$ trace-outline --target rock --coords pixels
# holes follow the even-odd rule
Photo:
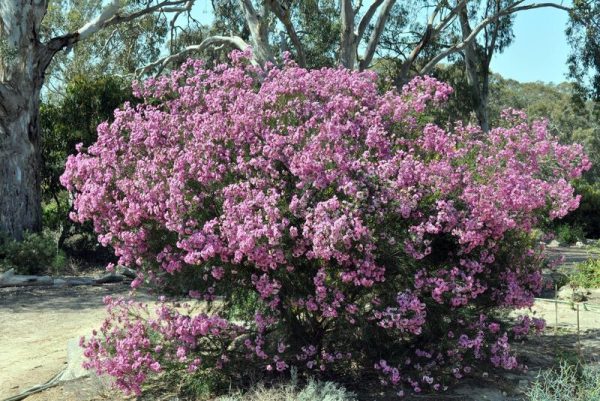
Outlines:
[[[559,289],[557,296],[559,299],[572,301],[575,302],[583,302],[588,299],[585,293],[585,290],[581,289],[575,289],[568,285],[565,285]]]
[[[552,271],[544,277],[548,277],[551,283],[551,288],[553,292],[556,284],[557,285],[559,289],[560,288],[566,285],[569,281],[569,277],[565,274],[561,272],[557,271]]]
[[[574,291],[572,296],[572,300],[575,302],[583,302],[588,300],[587,295],[582,292],[578,291]]]
[[[81,366],[84,360],[83,349],[79,345],[79,340],[75,338],[67,341],[67,366],[60,378],[60,381],[68,381],[90,376],[90,373]]]
[[[559,299],[566,300],[570,300],[572,297],[574,291],[572,287],[568,285],[566,285],[561,287],[558,291],[557,296]]]
[[[67,341],[67,366],[59,378],[59,382],[62,384],[65,395],[69,395],[65,399],[84,400],[96,400],[99,394],[103,395],[109,389],[113,386],[114,380],[110,377],[106,375],[99,376],[93,371],[89,371],[83,368],[82,364],[85,358],[83,354],[83,350],[79,345],[79,341],[76,337]],[[107,399],[103,396],[102,399]]]
[[[582,248],[586,245],[583,242],[579,241],[577,241],[574,245],[575,248]]]
[[[556,248],[564,245],[557,240],[555,239],[551,241],[546,245],[549,248]]]
[[[60,287],[67,286],[67,281],[63,279],[58,278],[54,278],[53,283],[54,286]]]

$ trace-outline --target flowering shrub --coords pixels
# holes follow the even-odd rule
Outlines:
[[[478,359],[510,370],[520,366],[510,350],[509,339],[542,328],[543,322],[523,317],[511,327],[495,318],[495,309],[529,307],[542,286],[541,267],[545,261],[528,234],[539,221],[562,217],[579,205],[569,182],[590,166],[578,145],[563,146],[548,134],[545,121],[530,123],[521,111],[505,110],[503,126],[484,134],[478,127],[456,123],[443,128],[431,122],[428,111],[441,107],[453,89],[429,77],[417,77],[399,92],[378,93],[375,73],[337,69],[305,70],[288,61],[283,68],[257,69],[238,53],[233,55],[232,65],[205,69],[201,61],[191,60],[169,76],[147,81],[134,87],[144,104],[115,111],[115,122],[99,126],[97,143],[68,160],[62,183],[76,194],[74,220],[92,221],[102,243],[113,246],[122,264],[138,267],[136,286],[146,282],[168,286],[175,282],[193,297],[225,304],[221,314],[188,316],[162,305],[152,318],[130,313],[134,305],[110,300],[112,314],[97,336],[84,343],[90,366],[115,376],[123,389],[138,392],[147,375],[178,367],[189,371],[220,369],[224,374],[241,375],[243,363],[265,372],[283,372],[294,366],[300,370],[349,375],[369,372],[388,384],[418,392],[424,388],[443,389],[450,377],[459,378],[470,372]],[[241,299],[253,305],[251,312],[234,317],[228,311]]]

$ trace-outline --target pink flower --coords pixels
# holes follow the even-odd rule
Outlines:
[[[447,372],[460,379],[477,360],[488,360],[498,367],[513,369],[521,367],[510,349],[510,340],[542,331],[544,322],[524,316],[513,325],[499,326],[490,310],[529,307],[542,289],[544,255],[529,239],[530,231],[541,223],[564,216],[580,204],[570,182],[591,167],[580,145],[563,145],[550,134],[546,121],[530,122],[523,112],[506,109],[498,126],[483,134],[479,127],[458,122],[440,126],[433,122],[453,88],[430,77],[416,77],[399,90],[380,92],[376,74],[339,68],[303,69],[288,59],[281,68],[271,65],[261,69],[246,61],[247,53],[233,53],[230,63],[208,68],[199,60],[189,60],[168,76],[153,78],[133,86],[140,105],[126,104],[114,113],[114,121],[100,124],[96,143],[68,158],[61,181],[74,195],[72,219],[92,224],[101,244],[112,247],[121,264],[138,270],[132,288],[146,284],[188,293],[190,297],[237,307],[212,315],[168,307],[164,298],[153,313],[145,305],[107,298],[109,317],[94,335],[83,343],[88,367],[114,377],[121,389],[138,394],[148,377],[171,366],[181,370],[218,369],[222,375],[243,375],[245,363],[276,373],[292,368],[330,370],[336,373],[354,370],[358,363],[373,367],[362,350],[375,344],[360,337],[384,339],[376,352],[390,358],[376,363],[381,382],[418,392],[427,387],[439,388]],[[256,311],[254,320],[247,317],[247,310]]]

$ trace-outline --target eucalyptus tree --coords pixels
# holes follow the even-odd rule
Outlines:
[[[50,94],[62,95],[68,82],[74,77],[85,75],[117,75],[122,76],[132,73],[141,64],[147,63],[159,57],[164,44],[169,35],[169,17],[164,13],[150,13],[133,20],[102,29],[85,40],[76,43],[55,55],[46,71],[46,84]],[[47,11],[40,28],[40,37],[42,41],[74,31],[99,14],[102,10],[102,2],[97,0],[50,0]]]
[[[573,13],[573,8],[560,2],[526,2],[522,0],[485,0],[477,1],[467,0],[445,1],[441,0],[436,2],[416,1],[396,8],[391,18],[392,24],[382,37],[378,52],[379,57],[394,60],[395,65],[394,78],[397,85],[401,85],[409,80],[412,75],[436,74],[435,69],[441,61],[462,66],[468,84],[469,102],[482,128],[487,131],[490,127],[488,106],[491,74],[490,67],[494,55],[502,51],[513,42],[513,23],[516,14],[542,8],[553,8],[564,12]]]

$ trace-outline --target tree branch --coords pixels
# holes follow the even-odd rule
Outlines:
[[[515,6],[522,3],[522,1],[520,1],[494,15],[484,19],[481,23],[476,26],[468,37],[444,51],[440,53],[428,62],[419,72],[421,75],[430,73],[433,68],[442,60],[452,54],[463,50],[468,45],[475,40],[478,34],[488,25],[496,21],[502,17],[523,11],[541,8],[554,8],[569,12],[573,9],[556,3],[537,3],[521,6]]]
[[[399,85],[408,81],[410,70],[415,61],[424,48],[428,46],[445,26],[451,22],[456,16],[460,8],[464,7],[468,0],[460,0],[457,4],[446,17],[441,20],[435,27],[433,25],[444,4],[441,0],[428,18],[427,25],[419,41],[413,49],[407,59],[403,63],[397,80]]]
[[[77,42],[85,39],[99,31],[107,27],[131,21],[149,14],[156,12],[178,12],[190,10],[195,0],[167,0],[161,1],[153,6],[148,6],[140,10],[123,15],[119,14],[123,7],[121,0],[111,0],[109,4],[104,7],[100,15],[82,26],[77,30],[58,37],[50,39],[45,45],[52,57],[57,52],[66,47],[70,47]]]
[[[435,26],[434,31],[434,36],[436,35],[442,30],[457,16],[458,12],[461,8],[465,6],[468,0],[462,0],[457,3],[455,7],[453,7],[449,14],[441,20],[439,24]],[[431,24],[433,24],[433,20],[432,19]]]
[[[365,54],[364,59],[360,61],[359,69],[362,70],[368,68],[371,63],[387,20],[394,4],[395,4],[395,0],[386,0],[380,12],[374,29],[370,37]],[[359,34],[358,38],[359,42],[361,37]]]
[[[200,44],[188,46],[179,52],[157,60],[147,65],[136,70],[136,76],[142,76],[157,67],[159,68],[157,75],[170,63],[180,59],[192,52],[198,52],[206,49],[212,46],[218,46],[229,45],[241,50],[246,49],[249,45],[241,38],[237,36],[212,36],[203,40]]]
[[[306,67],[306,58],[303,45],[290,19],[290,16],[288,10],[284,8],[278,0],[270,0],[271,9],[275,15],[281,22],[284,26],[288,35],[292,42],[297,53],[297,60],[298,64],[302,67]]]
[[[370,22],[376,11],[383,2],[385,0],[375,0],[367,10],[365,14],[361,20],[358,27],[357,34],[358,40],[360,41]]]
[[[269,43],[268,19],[266,15],[260,16],[254,7],[251,0],[239,0],[244,11],[246,21],[250,30],[253,43],[253,48],[254,56],[260,64],[264,64],[266,62],[274,62],[274,58]],[[265,15],[268,11],[268,5],[267,0],[263,1]]]

